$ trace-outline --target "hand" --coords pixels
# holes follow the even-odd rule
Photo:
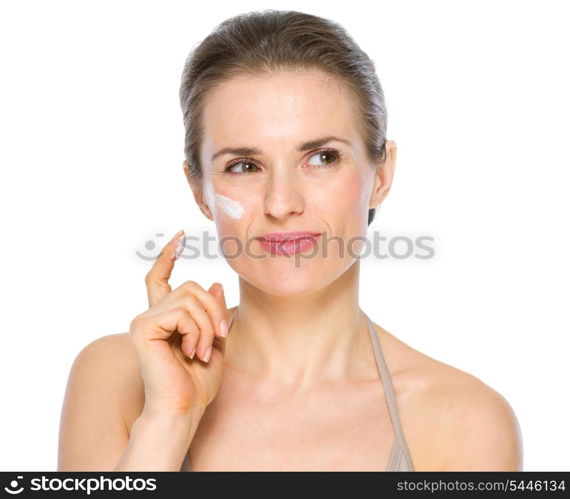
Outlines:
[[[145,388],[145,402],[144,411],[151,413],[188,414],[196,409],[203,411],[215,397],[221,384],[225,341],[229,317],[222,286],[215,282],[207,291],[194,281],[187,281],[172,291],[168,281],[178,256],[175,248],[183,248],[184,234],[181,230],[163,249],[145,278],[150,309],[132,319],[129,334],[137,352]]]

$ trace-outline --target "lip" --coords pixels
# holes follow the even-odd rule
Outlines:
[[[290,255],[299,253],[310,249],[316,244],[317,240],[321,235],[321,233],[310,231],[292,231],[290,232],[279,232],[269,233],[257,238],[261,247],[264,251],[273,255]]]
[[[290,231],[288,232],[274,232],[265,234],[261,236],[257,237],[258,240],[263,241],[279,242],[285,240],[289,241],[300,238],[316,237],[322,234],[320,232],[308,231]]]

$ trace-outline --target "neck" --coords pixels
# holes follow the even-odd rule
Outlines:
[[[313,293],[300,296],[279,296],[268,294],[240,278],[240,301],[226,345],[226,364],[229,368],[260,379],[275,389],[297,392],[305,391],[319,382],[362,379],[370,373],[370,367],[363,359],[370,361],[371,352],[370,341],[366,322],[358,303],[359,261],[355,261],[350,268],[328,286]]]

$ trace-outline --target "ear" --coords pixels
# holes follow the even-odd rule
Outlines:
[[[387,196],[392,184],[395,169],[397,152],[397,144],[392,140],[387,140],[385,146],[386,152],[384,160],[378,163],[376,169],[374,180],[374,184],[370,199],[369,209],[376,208],[380,205]]]
[[[203,191],[202,182],[194,177],[191,172],[190,166],[185,159],[183,162],[183,169],[184,173],[193,193],[195,201],[198,205],[203,214],[210,220],[214,221],[212,213],[208,205],[203,198]]]

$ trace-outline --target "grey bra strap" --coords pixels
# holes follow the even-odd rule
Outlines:
[[[388,369],[384,358],[376,329],[367,314],[363,312],[367,322],[377,365],[384,388],[390,416],[394,430],[396,440],[399,445],[399,449],[403,456],[408,461],[409,467],[413,469],[413,462],[405,440],[399,417],[394,389]],[[396,455],[397,450],[394,444],[389,461],[391,465],[393,460],[399,461],[399,456]],[[397,461],[395,464],[398,465]]]

